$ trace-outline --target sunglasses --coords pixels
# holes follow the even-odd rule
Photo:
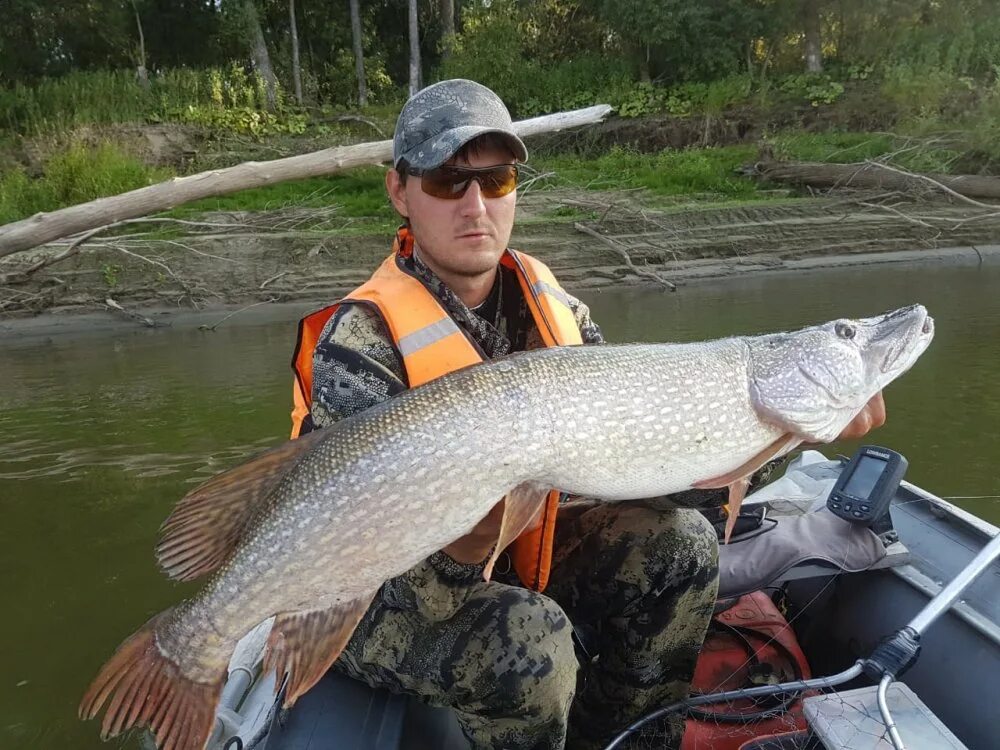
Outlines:
[[[517,164],[503,164],[494,166],[478,168],[451,166],[444,166],[426,170],[407,168],[408,174],[420,177],[423,192],[434,197],[449,200],[461,199],[474,179],[479,185],[484,198],[498,198],[508,194],[517,188],[519,173]]]

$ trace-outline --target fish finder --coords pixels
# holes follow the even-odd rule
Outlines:
[[[900,453],[878,446],[865,445],[861,447],[845,465],[827,500],[827,508],[834,514],[848,521],[870,526],[888,514],[889,505],[907,469],[908,462]]]

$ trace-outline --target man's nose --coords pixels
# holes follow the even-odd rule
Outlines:
[[[485,205],[480,186],[478,180],[472,179],[465,193],[460,200],[460,209],[462,216],[472,217],[481,215],[485,213]]]

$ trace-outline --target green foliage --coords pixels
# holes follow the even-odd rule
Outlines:
[[[120,276],[124,270],[122,265],[106,263],[101,266],[102,277],[107,287],[111,290],[116,288],[120,279]]]
[[[529,59],[527,51],[533,43],[534,28],[513,2],[504,0],[471,10],[465,15],[465,31],[457,40],[451,56],[436,72],[435,80],[458,77],[479,81],[496,91],[517,118],[587,106],[603,101],[615,100],[630,87],[627,72],[622,63],[596,55],[581,55],[572,59],[547,63]]]
[[[549,157],[535,166],[542,171],[555,171],[559,183],[585,186],[591,189],[613,189],[646,188],[656,194],[667,195],[702,194],[709,197],[732,199],[746,199],[755,196],[757,188],[753,181],[737,175],[735,169],[754,158],[755,150],[751,145],[676,151],[667,150],[654,154],[645,154],[615,146],[606,154],[595,159],[583,160],[576,157]]]
[[[959,76],[944,69],[922,69],[900,64],[886,70],[881,87],[882,94],[906,115],[925,117],[941,113],[954,106],[963,96],[967,96],[976,90],[976,82],[969,77]]]
[[[151,184],[170,176],[163,171],[150,169],[137,160],[121,152],[109,143],[92,150],[79,145],[75,145],[65,152],[52,158],[46,163],[43,176],[32,180],[21,170],[14,170],[0,177],[0,224],[21,219],[41,211],[48,211],[110,195],[114,195]]]
[[[790,75],[783,78],[778,86],[779,90],[796,99],[808,101],[814,107],[832,104],[838,100],[845,91],[845,85],[839,81],[833,80],[829,74],[803,73],[805,74]]]
[[[335,102],[356,107],[358,94],[357,77],[353,52],[346,47],[337,52],[333,62],[324,64],[321,73],[322,84],[318,87],[319,93],[324,101]],[[365,59],[365,76],[369,104],[387,103],[398,97],[399,91],[386,71],[384,56],[368,54]]]

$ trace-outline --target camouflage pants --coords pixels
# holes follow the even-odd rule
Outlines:
[[[563,505],[557,526],[552,575],[544,595],[521,587],[503,568],[502,556],[493,582],[482,581],[481,566],[459,565],[440,552],[400,577],[386,583],[337,664],[338,669],[374,686],[417,695],[430,704],[453,707],[473,748],[497,750],[546,750],[602,747],[619,729],[653,708],[686,695],[716,597],[718,574],[716,534],[696,510],[657,506],[656,502],[605,504],[582,500]],[[573,641],[574,625],[597,657],[578,660]],[[679,745],[683,723],[673,724],[671,748]]]

